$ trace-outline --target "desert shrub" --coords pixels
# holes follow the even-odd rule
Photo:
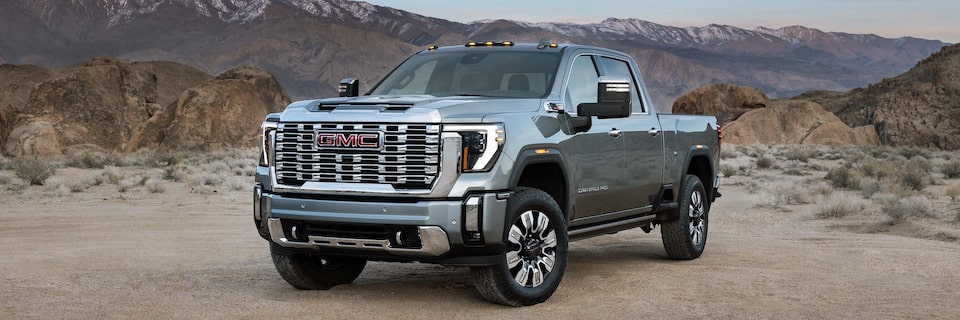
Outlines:
[[[909,189],[918,191],[922,191],[926,186],[930,184],[931,178],[929,172],[925,171],[918,167],[908,167],[903,170],[899,170],[898,179],[899,184]]]
[[[926,158],[930,158],[931,151],[930,149],[916,148],[908,147],[898,148],[898,153],[902,156],[908,159],[911,159],[915,157],[920,156]]]
[[[12,162],[13,169],[17,177],[27,182],[32,185],[43,185],[45,180],[54,175],[56,170],[50,163],[36,156],[16,157]]]
[[[828,218],[841,218],[853,213],[862,211],[866,206],[866,202],[862,200],[846,194],[841,193],[825,197],[817,197],[817,203],[819,204],[814,213],[817,218],[825,219]]]
[[[183,180],[184,176],[183,168],[179,166],[168,166],[163,169],[161,176],[162,179],[171,181],[175,182],[179,182]]]
[[[163,166],[169,167],[170,166],[174,166],[182,162],[182,161],[185,156],[182,152],[166,151],[162,151],[154,153],[152,161],[153,165],[158,167]]]
[[[827,174],[824,178],[830,182],[833,187],[846,189],[851,188],[858,186],[858,179],[855,173],[849,168],[842,166],[830,169]]]
[[[7,185],[11,183],[12,179],[10,176],[0,176],[0,185],[4,185],[3,186]]]
[[[807,174],[802,168],[796,167],[788,167],[783,170],[782,173],[786,175],[798,176],[802,176]]]
[[[112,164],[116,162],[116,158],[103,152],[90,150],[85,150],[70,157],[65,161],[64,165],[69,167],[82,168],[99,168],[101,169],[108,165]]]
[[[101,175],[109,182],[114,185],[118,185],[125,177],[117,166],[106,166],[103,171]]]
[[[914,196],[902,198],[894,196],[886,199],[881,207],[881,211],[892,219],[892,224],[898,224],[910,218],[928,218],[934,216],[934,210],[932,204],[924,196]]]
[[[200,186],[204,185],[209,186],[216,186],[222,184],[224,180],[222,176],[216,174],[208,173],[203,173],[196,175],[191,178],[192,185],[196,186]]]
[[[67,186],[71,192],[77,193],[86,190],[89,186],[88,182],[83,180],[75,180],[67,182]]]
[[[757,168],[763,169],[767,169],[773,167],[774,162],[773,158],[763,155],[756,159],[755,164]]]
[[[165,188],[160,181],[152,180],[147,181],[145,185],[148,192],[153,193],[161,193],[165,192]]]
[[[808,191],[802,189],[797,183],[785,182],[771,184],[760,193],[760,199],[757,205],[760,207],[771,208],[782,208],[787,205],[797,205],[810,203],[806,192]]]
[[[240,178],[231,178],[227,180],[226,185],[230,190],[237,191],[242,190],[246,188],[251,185],[252,185],[252,182],[249,182],[244,179]]]
[[[791,160],[805,162],[812,158],[815,158],[818,154],[817,150],[807,146],[795,146],[789,148],[785,150],[783,154],[786,160]]]
[[[65,186],[66,182],[65,180],[59,177],[55,176],[51,176],[44,181],[42,185],[49,189],[49,190],[54,191],[60,188],[61,187]]]
[[[950,197],[951,201],[956,202],[958,198],[959,196],[960,198],[960,187],[954,186],[950,186],[952,187],[947,188],[945,192],[946,196]]]
[[[835,189],[831,186],[824,183],[818,183],[811,186],[811,192],[818,195],[823,196],[828,196],[834,193]]]
[[[721,149],[721,159],[730,159],[737,158],[739,154],[735,149],[735,148],[730,147],[726,147]]]
[[[869,158],[858,162],[858,169],[864,176],[880,179],[895,175],[899,169],[897,165],[890,161],[885,161]]]
[[[738,168],[728,164],[721,164],[720,167],[721,175],[722,173],[724,177],[730,177],[734,176],[739,173],[739,169]]]
[[[948,179],[954,179],[960,177],[960,160],[953,160],[947,162],[940,166],[939,171]]]
[[[879,180],[872,178],[864,178],[859,180],[859,188],[864,199],[868,199],[881,190],[881,184]]]

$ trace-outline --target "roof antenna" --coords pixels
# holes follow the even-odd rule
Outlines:
[[[537,48],[538,49],[543,49],[549,46],[550,45],[550,41],[546,38],[541,38],[538,43]]]

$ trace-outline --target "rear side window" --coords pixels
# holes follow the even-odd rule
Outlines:
[[[635,79],[627,62],[607,57],[603,57],[599,59],[604,75],[622,77],[630,80],[632,90],[631,88],[632,111],[636,113],[642,113],[646,111],[639,98],[639,91]]]

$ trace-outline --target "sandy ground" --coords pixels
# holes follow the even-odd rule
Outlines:
[[[635,230],[572,243],[567,273],[555,295],[543,305],[513,309],[484,302],[474,289],[468,269],[419,264],[371,263],[355,283],[325,291],[299,291],[289,286],[279,277],[270,261],[267,243],[258,237],[252,226],[250,194],[247,190],[233,191],[221,186],[205,194],[192,193],[183,183],[164,182],[164,193],[151,193],[141,188],[118,194],[116,185],[103,184],[78,193],[58,193],[35,186],[18,193],[0,190],[0,319],[173,319],[192,318],[229,319],[456,318],[594,319],[599,318],[874,318],[960,319],[960,243],[882,234],[856,233],[839,225],[857,222],[813,219],[814,204],[794,206],[788,211],[755,207],[757,196],[734,184],[725,185],[722,197],[713,208],[707,251],[699,260],[680,262],[667,260],[657,230],[650,234]],[[57,174],[80,175],[89,171],[62,170]]]

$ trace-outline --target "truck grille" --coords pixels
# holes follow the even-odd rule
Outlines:
[[[306,182],[368,183],[389,184],[396,189],[429,189],[438,175],[440,156],[440,125],[434,124],[318,123],[280,123],[277,129],[275,153],[276,171],[278,182],[285,185],[301,186]],[[340,146],[319,148],[317,142],[317,132],[327,133],[332,132],[348,134],[357,133],[381,133],[380,148]]]

